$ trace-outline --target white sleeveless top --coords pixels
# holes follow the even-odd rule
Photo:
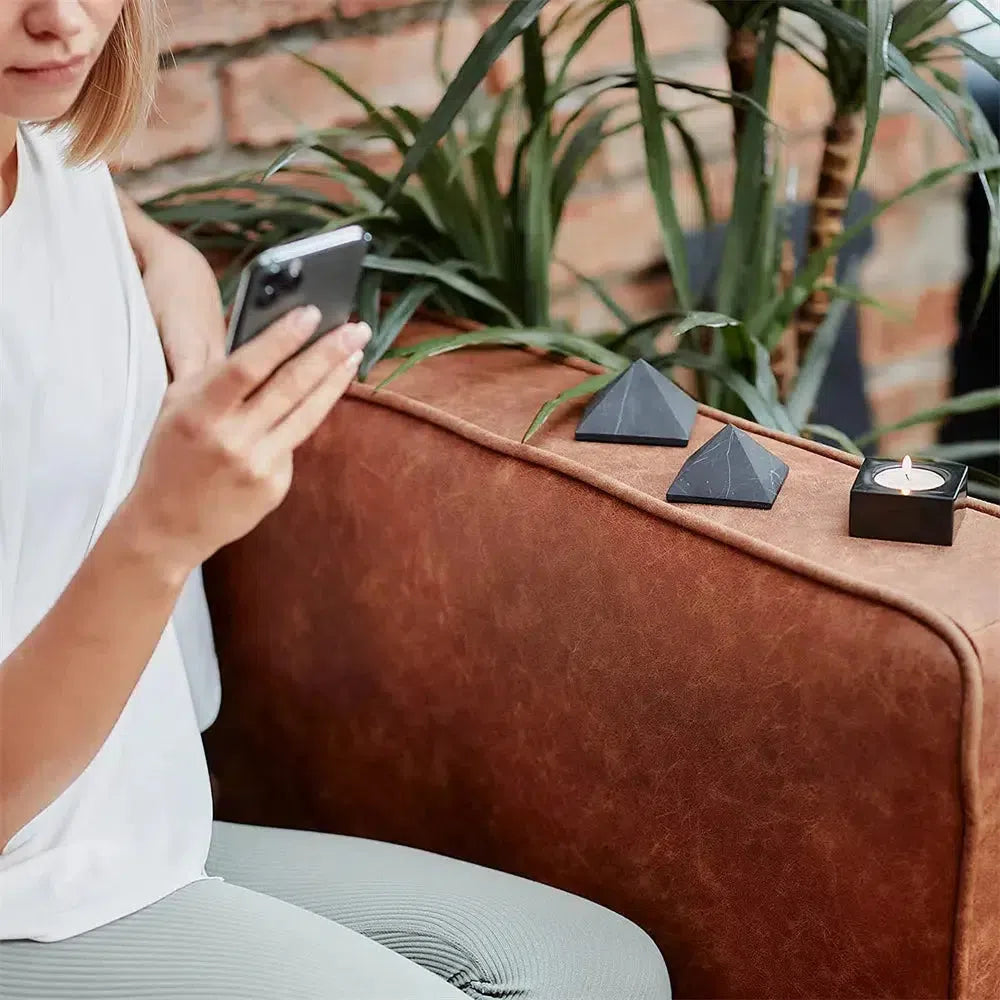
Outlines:
[[[71,168],[62,163],[65,138],[22,125],[18,137],[19,176],[14,202],[0,218],[0,664],[50,609],[132,485],[167,384],[164,356],[106,166]],[[219,677],[200,569],[189,577],[175,611],[119,718],[92,761],[63,793],[14,834],[0,855],[0,939],[62,940],[131,913],[202,877],[213,825],[211,792],[200,732],[213,722],[219,706]]]

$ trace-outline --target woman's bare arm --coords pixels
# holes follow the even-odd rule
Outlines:
[[[345,327],[300,350],[319,325],[319,309],[295,310],[232,355],[198,375],[170,386],[142,458],[136,482],[69,584],[40,623],[0,665],[0,842],[5,846],[15,832],[62,793],[88,765],[112,729],[155,648],[189,573],[219,548],[246,534],[283,500],[292,482],[293,450],[313,433],[353,379],[371,331],[362,325]]]
[[[5,845],[12,835],[58,795],[87,767],[113,727],[162,634],[190,569],[171,559],[167,550],[158,545],[126,503],[116,513],[67,587],[45,617],[0,666],[0,844]]]
[[[127,193],[118,190],[118,197],[127,234],[138,264],[149,303],[160,336],[171,379],[183,378],[201,371],[205,366],[223,357],[226,331],[223,306],[216,278],[209,263],[195,247],[151,218]]]

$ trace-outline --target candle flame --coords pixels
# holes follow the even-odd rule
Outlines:
[[[901,465],[904,474],[908,477],[910,472],[912,468],[912,462],[910,457],[907,453],[902,460]]]

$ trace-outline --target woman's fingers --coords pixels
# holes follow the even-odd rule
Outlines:
[[[292,311],[278,320],[260,334],[236,350],[213,370],[205,390],[205,399],[211,408],[222,411],[239,405],[269,379],[271,375],[301,347],[317,329],[321,316],[320,310],[314,306],[306,306]]]
[[[359,349],[326,374],[305,398],[280,421],[263,439],[257,449],[257,457],[265,466],[274,461],[282,454],[293,450],[311,436],[346,390],[358,369],[364,353]]]
[[[321,337],[298,356],[285,365],[246,402],[239,415],[242,430],[252,441],[261,437],[294,410],[315,387],[355,351],[363,348],[372,334],[367,324],[348,324]]]

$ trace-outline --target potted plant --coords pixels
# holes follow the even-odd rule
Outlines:
[[[386,354],[402,360],[385,382],[432,355],[472,345],[532,346],[590,360],[606,369],[544,405],[524,436],[529,438],[562,401],[595,391],[639,356],[666,372],[685,368],[696,374],[699,397],[712,405],[789,433],[818,436],[855,452],[888,430],[997,404],[997,392],[970,393],[853,441],[837,428],[811,424],[811,414],[845,309],[862,293],[833,281],[838,253],[858,233],[898,201],[959,174],[978,174],[991,206],[991,253],[984,294],[1000,263],[1000,147],[960,82],[935,63],[936,54],[949,47],[975,58],[973,47],[946,26],[948,0],[908,0],[896,11],[890,0],[711,0],[730,30],[727,51],[732,90],[722,91],[654,73],[636,0],[602,0],[570,7],[543,33],[537,18],[547,0],[514,0],[482,36],[431,114],[423,118],[405,107],[377,108],[330,67],[314,67],[360,106],[366,119],[359,128],[307,134],[285,151],[262,176],[225,177],[212,184],[173,191],[144,205],[152,215],[179,226],[206,251],[223,251],[233,259],[221,279],[227,298],[243,260],[264,246],[312,231],[362,221],[376,237],[360,292],[359,311],[375,330],[361,376]],[[554,242],[566,203],[586,164],[608,138],[631,128],[642,134],[650,194],[660,226],[674,305],[660,315],[636,322],[593,277],[577,275],[618,319],[620,328],[585,337],[552,320],[549,276]],[[676,131],[709,220],[709,195],[698,143],[668,99],[678,89],[732,105],[736,167],[730,216],[716,278],[707,289],[695,289],[673,188],[674,157],[664,132]],[[767,114],[776,51],[789,47],[826,74],[835,103],[812,206],[808,257],[797,270],[790,252],[782,138]],[[879,116],[882,87],[890,77],[902,82],[951,131],[966,152],[963,161],[934,171],[844,228],[846,201],[863,176]],[[635,62],[629,71],[574,80],[572,63],[607,18],[629,17]],[[395,339],[417,310],[428,306],[481,324],[481,328],[399,347]],[[394,176],[379,173],[342,142],[346,138],[388,141],[403,160]],[[503,52],[519,40],[524,75],[492,99],[480,87]],[[822,33],[819,43],[786,24],[786,11],[809,17]],[[517,138],[508,176],[497,170],[499,143],[513,130]],[[557,31],[573,38],[552,71],[544,55]],[[344,200],[325,194],[319,181],[337,182],[349,193]],[[949,457],[964,457],[962,446],[950,446]],[[998,20],[982,3],[983,19]]]

